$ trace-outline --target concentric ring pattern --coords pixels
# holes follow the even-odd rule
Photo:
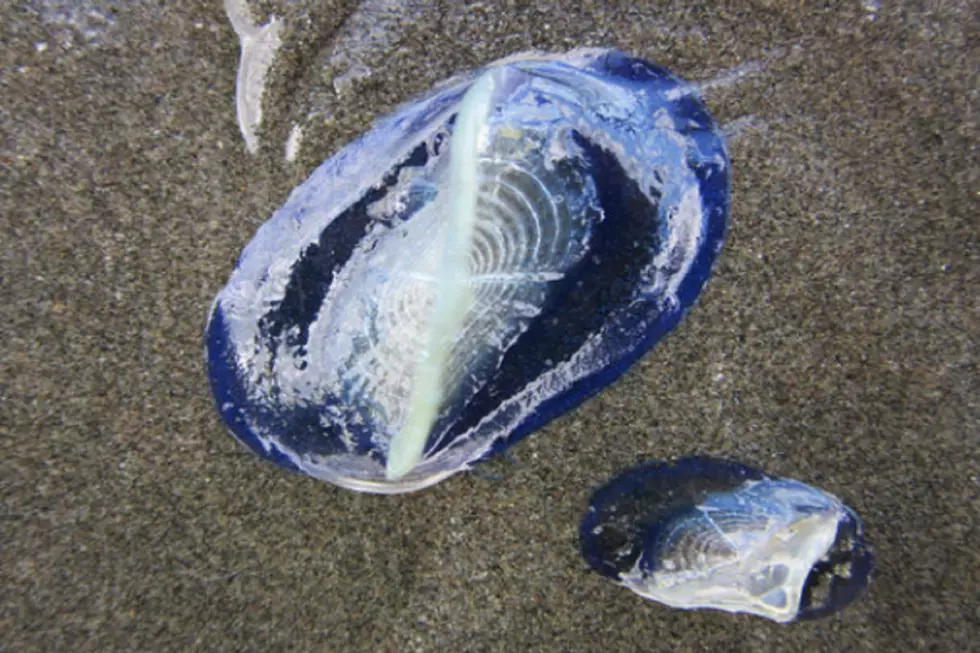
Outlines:
[[[408,491],[430,485],[511,443],[612,381],[675,325],[700,292],[722,243],[728,208],[728,160],[713,122],[690,89],[667,71],[613,51],[586,50],[560,55],[521,55],[459,77],[407,105],[321,166],[257,233],[213,307],[206,337],[210,381],[222,414],[233,434],[260,454],[280,464],[350,488],[380,492]],[[462,217],[451,211],[453,161],[451,150],[460,103],[475,79],[492,73],[495,80],[487,118],[476,143],[476,202],[461,269],[446,269],[446,255]],[[434,347],[443,348],[438,411],[421,459],[406,477],[393,481],[383,475],[388,449],[404,425],[421,367]],[[454,307],[463,316],[460,327],[434,346],[429,339],[441,285],[449,274],[464,285]]]

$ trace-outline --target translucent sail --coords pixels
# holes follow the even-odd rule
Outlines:
[[[460,337],[466,315],[471,305],[471,285],[468,255],[474,244],[475,224],[477,220],[477,198],[480,191],[480,143],[493,104],[496,70],[492,69],[476,80],[467,92],[461,104],[451,145],[451,170],[450,174],[448,226],[445,230],[444,258],[435,283],[437,287],[433,316],[430,322],[422,362],[416,375],[405,424],[391,443],[386,470],[388,480],[397,480],[409,472],[421,459],[424,447],[442,404],[445,393],[446,368],[450,361],[454,344]]]

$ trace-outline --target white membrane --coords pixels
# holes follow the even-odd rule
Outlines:
[[[793,621],[797,616],[806,581],[813,567],[825,556],[836,540],[839,522],[846,516],[846,509],[836,497],[796,481],[782,479],[749,482],[734,492],[710,498],[698,508],[699,516],[675,521],[672,530],[664,535],[657,568],[653,573],[643,570],[643,558],[621,578],[622,583],[642,596],[681,609],[712,609],[753,614],[782,623]]]
[[[435,309],[429,328],[427,348],[416,376],[405,425],[391,443],[386,470],[387,480],[397,480],[409,472],[418,462],[442,402],[445,368],[466,315],[468,287],[467,256],[473,237],[479,187],[478,172],[480,153],[480,138],[491,111],[495,85],[494,76],[497,69],[492,69],[474,82],[462,100],[451,144],[450,226],[445,231],[444,258],[437,284]]]

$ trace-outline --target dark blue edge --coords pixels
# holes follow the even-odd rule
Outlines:
[[[847,515],[838,525],[838,533],[835,541],[841,538],[842,531],[851,531],[844,534],[854,540],[855,546],[846,552],[848,572],[847,577],[843,578],[840,583],[836,582],[837,574],[833,575],[833,580],[829,589],[830,597],[826,604],[816,607],[808,603],[805,589],[795,621],[812,621],[827,617],[841,610],[862,596],[873,582],[877,559],[876,547],[866,538],[862,521],[855,511],[846,505]],[[828,562],[819,562],[811,573],[820,573],[819,568],[828,566]],[[838,553],[830,562],[836,566],[840,562]],[[810,582],[809,576],[806,585]]]
[[[260,457],[288,470],[296,472],[301,471],[286,454],[273,445],[267,450],[258,437],[248,425],[248,421],[241,407],[249,404],[235,361],[235,353],[230,341],[229,332],[220,303],[216,304],[210,317],[206,331],[206,360],[209,383],[216,407],[226,426],[236,438]]]

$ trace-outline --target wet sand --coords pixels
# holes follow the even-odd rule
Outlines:
[[[234,97],[239,43],[218,1],[139,2],[33,0],[7,10],[0,32],[0,226],[0,330],[0,436],[6,446],[0,467],[0,651],[56,651],[644,652],[965,651],[975,645],[980,626],[978,359],[980,288],[977,16],[968,3],[840,2],[817,10],[771,1],[712,3],[709,11],[678,1],[655,11],[588,1],[572,9],[529,9],[527,3],[406,2],[383,22],[350,22],[355,3],[269,2],[288,27],[270,76],[258,154],[248,154],[236,123]],[[516,462],[494,461],[487,474],[458,476],[422,493],[388,498],[351,493],[262,464],[225,434],[206,387],[201,336],[209,305],[254,231],[316,165],[397,103],[453,72],[531,47],[558,50],[607,44],[664,64],[689,80],[710,80],[704,96],[716,119],[729,130],[733,177],[731,232],[713,279],[685,322],[617,384],[513,449]],[[878,549],[879,573],[865,598],[827,621],[783,626],[752,617],[676,611],[645,601],[589,572],[578,554],[576,527],[592,489],[635,461],[694,453],[728,456],[833,491],[860,512]],[[295,163],[283,157],[289,130],[314,104],[324,110],[307,128]]]

